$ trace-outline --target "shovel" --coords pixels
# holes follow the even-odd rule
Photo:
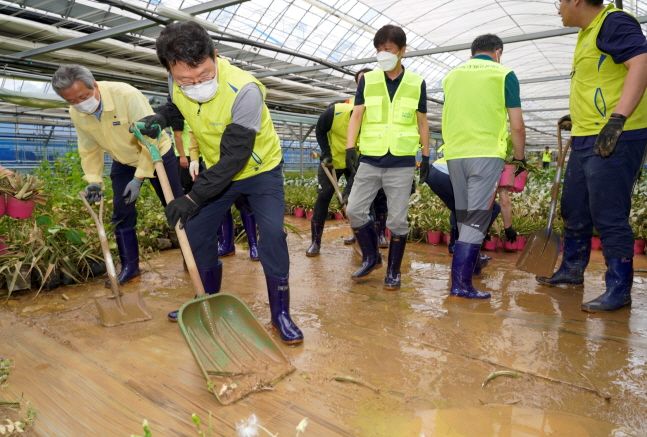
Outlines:
[[[524,249],[517,260],[516,267],[524,271],[540,276],[548,277],[552,276],[559,253],[560,245],[560,237],[552,228],[555,214],[562,173],[567,153],[571,143],[571,139],[568,140],[565,148],[562,147],[562,129],[566,130],[570,130],[570,122],[559,125],[557,134],[558,138],[559,156],[556,174],[551,193],[551,200],[548,221],[546,228],[530,236]]]
[[[339,187],[337,178],[335,173],[330,171],[330,169],[326,166],[324,162],[321,162],[322,169],[328,178],[332,185],[338,198],[343,211],[344,216],[346,217],[346,208],[344,202],[343,195]],[[362,253],[356,240],[352,245],[355,254],[362,258]]]
[[[150,320],[152,317],[146,308],[140,292],[134,293],[122,294],[120,290],[114,265],[108,243],[103,223],[104,200],[102,196],[100,203],[98,216],[87,200],[84,192],[80,192],[79,196],[92,217],[96,225],[108,274],[112,292],[112,296],[108,296],[96,299],[96,304],[102,325],[108,327],[112,327],[125,324]]]
[[[284,377],[295,370],[277,344],[265,330],[246,305],[235,296],[223,293],[206,296],[185,230],[178,223],[175,228],[185,262],[197,297],[183,305],[178,312],[178,323],[188,345],[207,382],[207,388],[215,395],[219,402],[225,405],[232,403],[254,392],[267,389]],[[139,130],[142,124],[138,122],[131,126],[131,130],[139,141],[147,147],[151,155],[167,204],[171,202],[174,198],[160,154],[156,145],[146,140]]]

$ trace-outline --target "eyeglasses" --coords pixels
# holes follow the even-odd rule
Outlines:
[[[190,80],[180,82],[176,81],[177,84],[181,87],[186,87],[201,84],[201,83],[209,81],[215,78],[215,73],[205,73],[193,81],[188,81]]]

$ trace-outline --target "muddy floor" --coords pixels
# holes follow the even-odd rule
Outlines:
[[[235,436],[236,423],[254,414],[262,426],[280,436],[293,436],[301,419],[308,418],[306,436],[486,436],[607,436],[647,436],[647,275],[636,273],[632,308],[605,315],[589,315],[579,310],[582,299],[591,299],[603,291],[604,263],[597,251],[586,274],[584,291],[539,287],[532,276],[514,269],[516,254],[498,253],[475,284],[494,293],[491,301],[479,302],[448,298],[450,259],[445,246],[409,244],[403,265],[403,287],[398,293],[382,290],[383,269],[360,285],[348,280],[359,259],[341,241],[349,232],[342,221],[327,223],[321,257],[304,257],[309,241],[309,222],[288,218],[303,235],[290,233],[292,313],[307,338],[301,347],[281,347],[297,369],[270,389],[250,396],[230,406],[222,407],[208,389],[177,325],[166,321],[166,313],[192,297],[193,291],[177,250],[163,252],[143,263],[144,275],[123,291],[141,291],[154,318],[147,322],[111,328],[100,327],[93,298],[107,293],[101,280],[88,285],[60,288],[33,299],[33,293],[17,296],[0,305],[0,356],[14,358],[15,367],[0,397],[30,400],[38,415],[33,432],[43,436],[126,436],[141,432],[141,422],[147,418],[154,436],[195,436],[190,414],[197,413],[206,423],[210,415],[215,436]],[[250,261],[246,250],[239,244],[236,256],[226,258],[223,291],[239,296],[269,329],[269,309],[261,265]],[[494,378],[483,388],[486,378],[497,370],[514,372]],[[647,269],[647,256],[636,257],[636,269]]]

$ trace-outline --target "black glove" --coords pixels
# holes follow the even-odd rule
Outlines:
[[[572,127],[572,123],[570,114],[569,114],[562,117],[558,120],[558,126],[562,129],[568,131],[570,131]]]
[[[345,158],[346,168],[348,169],[353,173],[351,174],[355,174],[358,166],[358,160],[359,160],[357,152],[355,148],[349,148],[351,149],[346,149],[346,160]]]
[[[612,113],[606,125],[602,129],[597,138],[594,147],[594,152],[603,158],[607,158],[614,152],[618,139],[622,133],[627,117],[621,114]]]
[[[144,123],[144,127],[140,129],[141,133],[151,138],[157,138],[160,134],[161,130],[165,129],[168,125],[166,118],[162,114],[158,113],[153,114],[143,118],[138,121]]]
[[[171,228],[175,228],[175,226],[179,220],[181,229],[185,225],[189,218],[196,214],[201,207],[187,195],[175,199],[168,204],[165,209],[167,220]]]
[[[504,230],[505,236],[507,241],[513,243],[516,241],[517,237],[517,233],[511,225],[509,228],[505,228]]]
[[[102,197],[102,193],[101,186],[96,183],[90,183],[85,189],[85,198],[90,204],[95,203],[100,201]]]
[[[429,156],[422,156],[422,159],[420,167],[420,173],[419,184],[425,184],[429,173]]]
[[[320,162],[322,162],[325,166],[329,168],[333,168],[332,157],[328,154],[324,155],[321,155],[320,158]]]
[[[511,163],[517,166],[517,168],[515,171],[515,177],[527,169],[527,164],[525,158],[521,159],[522,160],[513,159]]]

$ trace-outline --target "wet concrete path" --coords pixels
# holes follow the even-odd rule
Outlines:
[[[18,296],[0,305],[0,355],[15,359],[15,368],[2,395],[28,398],[39,413],[34,432],[44,436],[123,436],[141,432],[140,422],[147,418],[155,436],[194,435],[190,414],[196,412],[205,420],[211,413],[215,435],[234,436],[236,422],[256,413],[261,425],[282,436],[295,435],[295,427],[306,416],[309,420],[306,436],[532,435],[591,436],[647,435],[647,274],[636,274],[632,308],[605,315],[590,315],[579,311],[581,300],[593,298],[603,291],[604,266],[600,251],[594,254],[582,289],[566,290],[538,286],[532,276],[514,269],[516,254],[498,253],[475,284],[494,293],[491,301],[479,302],[448,298],[450,261],[445,246],[409,244],[403,266],[403,288],[397,293],[382,290],[383,268],[361,285],[348,280],[358,261],[351,248],[341,244],[349,229],[341,222],[327,222],[321,257],[304,257],[309,242],[308,221],[287,218],[303,235],[290,233],[292,313],[307,338],[303,346],[283,348],[297,370],[269,391],[254,394],[232,406],[222,407],[210,392],[177,326],[166,321],[166,314],[193,295],[188,275],[183,272],[179,250],[166,251],[144,263],[145,274],[124,291],[141,290],[154,317],[152,321],[113,328],[100,327],[92,298],[106,293],[101,280],[88,285],[61,288],[32,299],[34,293]],[[239,244],[236,256],[225,259],[223,290],[243,299],[263,324],[269,325],[269,309],[261,265],[250,261],[246,251]],[[490,373],[503,370],[514,371],[518,377],[501,376],[481,386]],[[369,386],[335,381],[337,376],[353,377]],[[636,257],[636,269],[647,269],[646,256]]]

